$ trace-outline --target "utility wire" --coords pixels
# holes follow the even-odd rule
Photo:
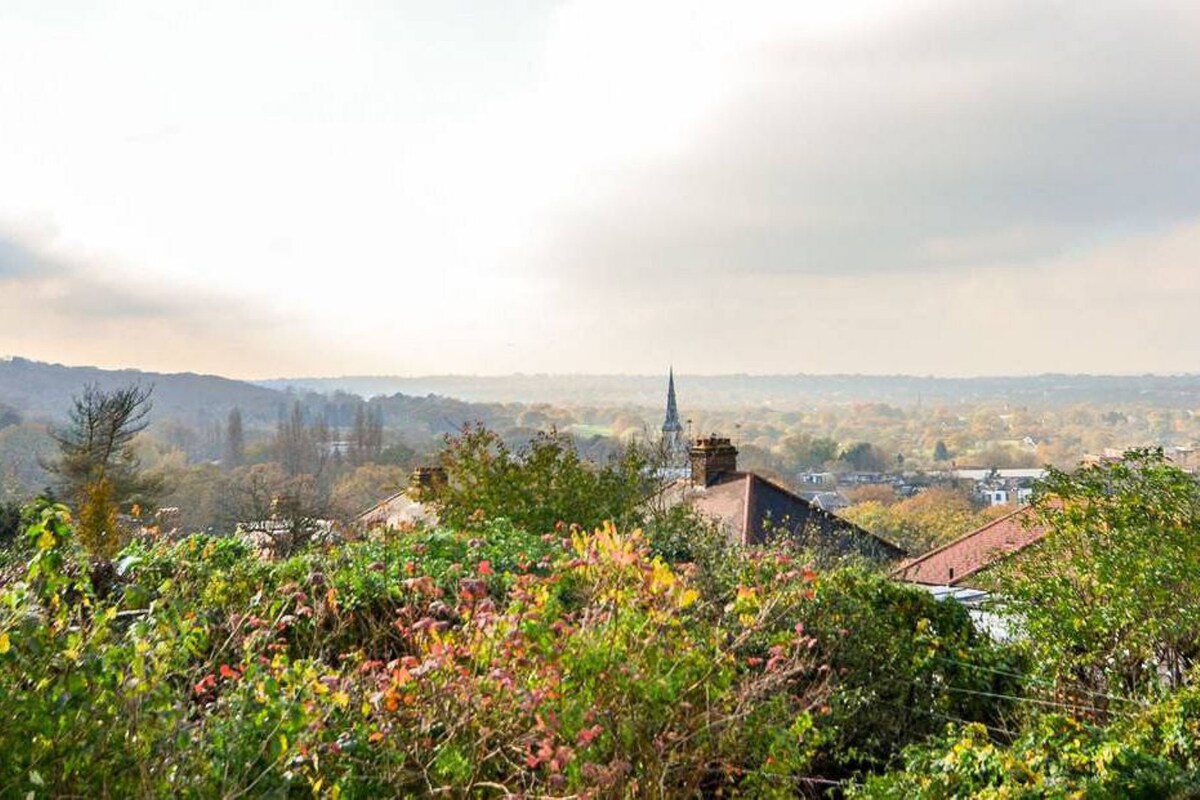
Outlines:
[[[1049,688],[1057,688],[1053,682],[1039,679],[1033,676],[981,665],[949,658],[944,656],[933,656],[938,660],[979,670],[1016,678]],[[1136,704],[1145,708],[1149,703],[1133,698],[1110,695],[1095,690],[1079,689],[1082,693],[1109,700]]]
[[[990,725],[977,720],[969,720],[920,707],[906,705],[902,703],[881,698],[875,698],[879,702],[909,712],[914,712],[938,718],[961,725],[977,724],[982,725],[991,732],[1003,735],[1011,739],[1017,738],[1018,734],[1007,729]]]
[[[1049,700],[973,690],[946,685],[945,690],[964,694],[1031,703],[1039,705],[1068,709],[1074,711],[1080,710],[1093,712],[1099,714],[1107,714],[1108,710],[1086,705],[1066,703]]]

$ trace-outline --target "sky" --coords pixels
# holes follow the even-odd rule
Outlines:
[[[412,2],[408,0],[129,2],[4,0],[0,4],[0,353],[63,363],[209,373],[251,378],[361,374],[661,373],[847,373],[959,375],[1200,372],[1200,3],[868,0],[835,3],[614,0]]]

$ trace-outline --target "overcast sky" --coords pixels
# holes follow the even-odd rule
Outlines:
[[[265,2],[89,2],[4,0],[0,4],[0,353],[68,363],[213,372],[235,376],[546,372],[753,372],[975,374],[1200,372],[1200,3],[1023,0],[663,3],[648,0]]]

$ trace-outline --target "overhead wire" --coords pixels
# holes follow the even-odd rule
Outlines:
[[[1049,688],[1056,688],[1055,684],[1051,681],[1039,679],[1034,676],[949,658],[944,656],[933,656],[938,660],[975,669],[1018,679]],[[1078,688],[1082,693],[1112,701],[1131,703],[1144,707],[1149,704],[1139,699],[1107,694],[1103,692],[1082,688]]]

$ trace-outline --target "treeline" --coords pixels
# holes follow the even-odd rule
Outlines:
[[[155,407],[150,426],[131,443],[145,469],[162,477],[165,489],[155,502],[181,509],[186,526],[219,530],[262,510],[261,497],[274,494],[300,498],[304,507],[333,518],[351,516],[403,485],[405,471],[435,458],[445,438],[468,423],[481,422],[513,448],[550,429],[569,434],[585,458],[602,461],[629,441],[653,442],[662,415],[659,409],[630,407],[476,404],[440,397],[378,396],[367,400],[350,394],[294,394],[255,387],[248,406],[222,404],[181,412],[183,390],[174,384],[171,402],[163,403],[164,387],[155,386]],[[810,488],[796,482],[803,471],[907,472],[910,486],[921,482],[914,474],[958,466],[1004,467],[1053,465],[1072,466],[1086,453],[1147,443],[1184,444],[1200,438],[1200,419],[1189,410],[1137,405],[1114,408],[1083,406],[1045,408],[984,404],[964,407],[902,406],[884,403],[841,404],[791,410],[765,407],[707,411],[687,408],[686,386],[679,387],[687,428],[694,435],[716,431],[733,437],[740,450],[739,466],[764,474],[795,489]],[[65,408],[52,420],[10,405],[0,407],[0,500],[25,501],[54,481],[42,466],[57,453],[51,430],[63,420]],[[202,397],[224,397],[225,384],[191,376],[181,385],[196,388]],[[870,524],[882,524],[881,533],[912,526],[876,507]],[[896,537],[914,544],[944,538],[908,529]]]
[[[220,438],[222,456],[219,461],[196,464],[167,452],[153,470],[168,488],[159,498],[159,504],[179,509],[178,523],[188,529],[232,531],[238,524],[265,520],[279,515],[281,502],[287,506],[287,514],[313,519],[348,521],[373,503],[404,487],[410,470],[420,461],[417,451],[395,437],[385,437],[383,405],[338,397],[334,402],[306,406],[295,400],[289,413],[278,418],[274,432],[247,436],[240,408],[231,410]]]

